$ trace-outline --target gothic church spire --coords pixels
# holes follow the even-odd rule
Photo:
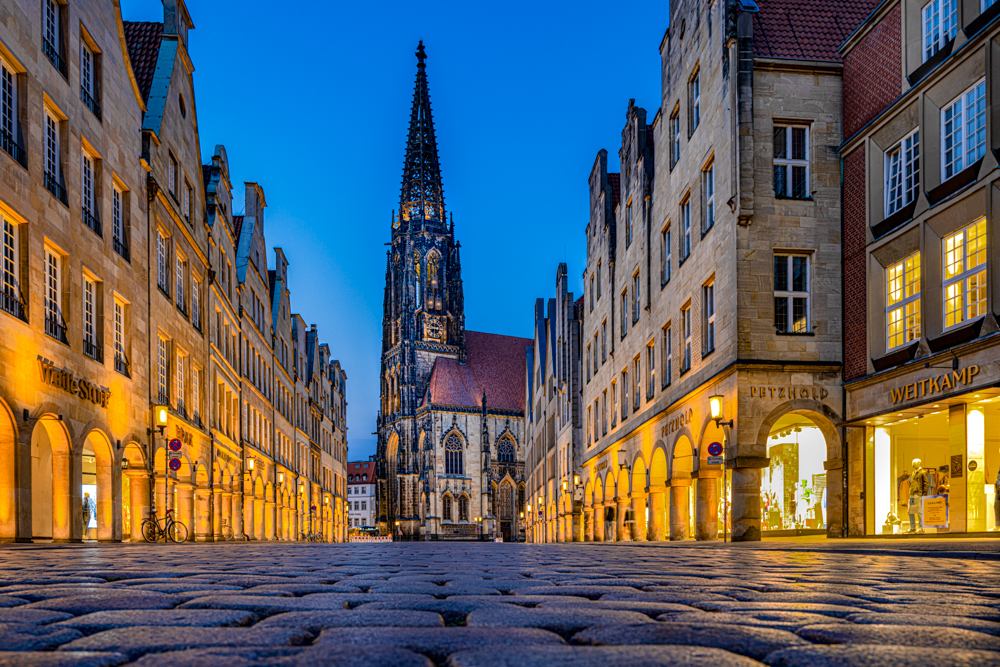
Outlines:
[[[418,64],[404,165],[401,194],[399,225],[416,229],[428,222],[446,225],[442,182],[432,116],[424,61],[427,57],[421,40],[416,51]]]

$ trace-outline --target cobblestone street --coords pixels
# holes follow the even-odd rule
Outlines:
[[[568,544],[555,545],[422,543],[365,545],[267,544],[10,546],[1,552],[0,665],[255,665],[547,665],[846,665],[993,665],[1000,661],[1000,564],[992,542],[928,544],[922,552],[863,544],[870,554],[828,545],[741,545],[722,547]]]

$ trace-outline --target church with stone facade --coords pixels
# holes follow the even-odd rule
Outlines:
[[[418,66],[405,157],[399,210],[393,214],[385,277],[377,459],[379,523],[383,531],[403,540],[523,539],[520,516],[524,503],[524,376],[530,339],[466,330],[460,252],[453,219],[447,215],[428,90],[423,42],[417,48]]]

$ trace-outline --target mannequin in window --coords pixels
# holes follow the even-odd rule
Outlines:
[[[922,517],[922,506],[921,497],[930,494],[930,485],[927,471],[921,467],[922,462],[918,457],[912,460],[913,473],[911,477],[907,510],[909,515],[910,527],[907,533],[924,533],[924,529],[920,525]]]

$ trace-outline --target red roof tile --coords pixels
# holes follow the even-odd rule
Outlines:
[[[123,23],[129,58],[141,93],[144,101],[148,101],[148,98],[160,47],[163,24],[158,22],[132,22],[124,21]]]
[[[234,236],[237,244],[238,244],[244,219],[243,215],[233,216]]]
[[[761,11],[754,16],[754,56],[770,58],[828,61],[842,61],[837,49],[879,4],[880,0],[756,0]]]
[[[470,331],[466,331],[466,363],[462,364],[454,359],[439,357],[435,362],[428,388],[430,403],[437,405],[447,405],[480,408],[484,391],[488,408],[523,411],[526,364],[526,348],[534,344],[532,339]]]
[[[346,468],[346,474],[348,477],[348,483],[370,483],[376,480],[376,463],[372,461],[363,461],[361,462],[348,462]],[[366,479],[361,477],[351,480],[354,475],[367,475]]]
[[[612,211],[617,206],[620,200],[620,173],[614,173],[608,172],[608,180],[612,190]]]

